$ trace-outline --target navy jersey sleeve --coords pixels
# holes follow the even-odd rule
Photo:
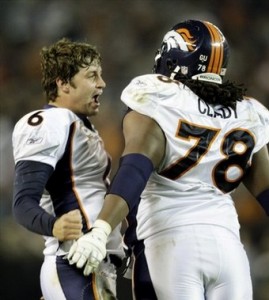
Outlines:
[[[21,225],[33,232],[43,235],[52,236],[53,226],[56,220],[56,217],[46,212],[39,204],[47,182],[53,171],[53,167],[47,164],[34,161],[19,161],[16,165],[15,170],[15,174],[13,194],[13,213],[16,221]]]

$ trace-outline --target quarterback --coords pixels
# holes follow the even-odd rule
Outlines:
[[[101,58],[99,52],[91,45],[86,43],[72,42],[67,39],[62,39],[49,47],[44,47],[41,52],[42,84],[47,97],[48,104],[44,108],[28,113],[19,120],[15,126],[13,134],[13,142],[15,170],[13,210],[17,222],[29,230],[45,237],[44,261],[41,270],[41,288],[45,300],[109,299],[116,299],[116,268],[119,264],[124,253],[121,244],[120,226],[117,226],[109,238],[106,257],[96,272],[89,276],[85,275],[67,260],[67,255],[71,246],[75,240],[90,230],[102,206],[109,183],[108,177],[110,172],[111,162],[110,157],[105,150],[102,139],[89,119],[98,113],[100,104],[100,98],[106,85],[102,77]]]

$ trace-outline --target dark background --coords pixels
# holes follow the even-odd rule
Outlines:
[[[211,21],[221,28],[229,42],[231,49],[231,57],[227,77],[239,83],[245,83],[248,88],[248,93],[269,108],[269,2],[265,0],[224,0],[220,1],[206,0],[162,0],[98,0],[76,1],[66,0],[26,1],[0,0],[0,186],[0,300],[38,300],[41,295],[39,288],[39,269],[42,262],[43,239],[27,231],[14,223],[11,212],[13,171],[14,167],[11,144],[11,135],[15,122],[28,111],[39,108],[45,103],[40,84],[40,71],[39,54],[40,48],[51,43],[64,36],[72,39],[87,41],[97,46],[103,57],[103,73],[107,86],[101,99],[101,112],[93,121],[104,140],[106,147],[113,159],[113,173],[117,166],[122,147],[122,139],[120,125],[124,108],[119,99],[122,90],[133,77],[145,73],[151,73],[155,52],[161,42],[163,35],[175,23],[191,18]],[[241,233],[250,261],[254,287],[254,300],[269,300],[269,234],[268,219],[255,201],[241,186],[234,196],[242,226]],[[119,300],[131,300],[130,282],[119,275]]]

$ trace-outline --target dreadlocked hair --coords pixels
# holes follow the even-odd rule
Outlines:
[[[202,81],[191,79],[182,79],[181,77],[180,81],[185,85],[191,89],[196,95],[207,103],[215,105],[220,104],[226,107],[230,107],[235,109],[237,101],[242,101],[246,93],[246,88],[241,84],[236,84],[232,82],[227,81],[222,84],[218,84]]]

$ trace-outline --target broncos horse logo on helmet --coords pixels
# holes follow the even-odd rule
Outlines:
[[[187,20],[176,25],[169,31],[164,36],[162,44],[155,57],[155,64],[153,69],[154,73],[158,73],[175,79],[186,78],[196,79],[221,84],[222,80],[225,75],[229,56],[229,46],[226,39],[218,27],[207,21]]]

